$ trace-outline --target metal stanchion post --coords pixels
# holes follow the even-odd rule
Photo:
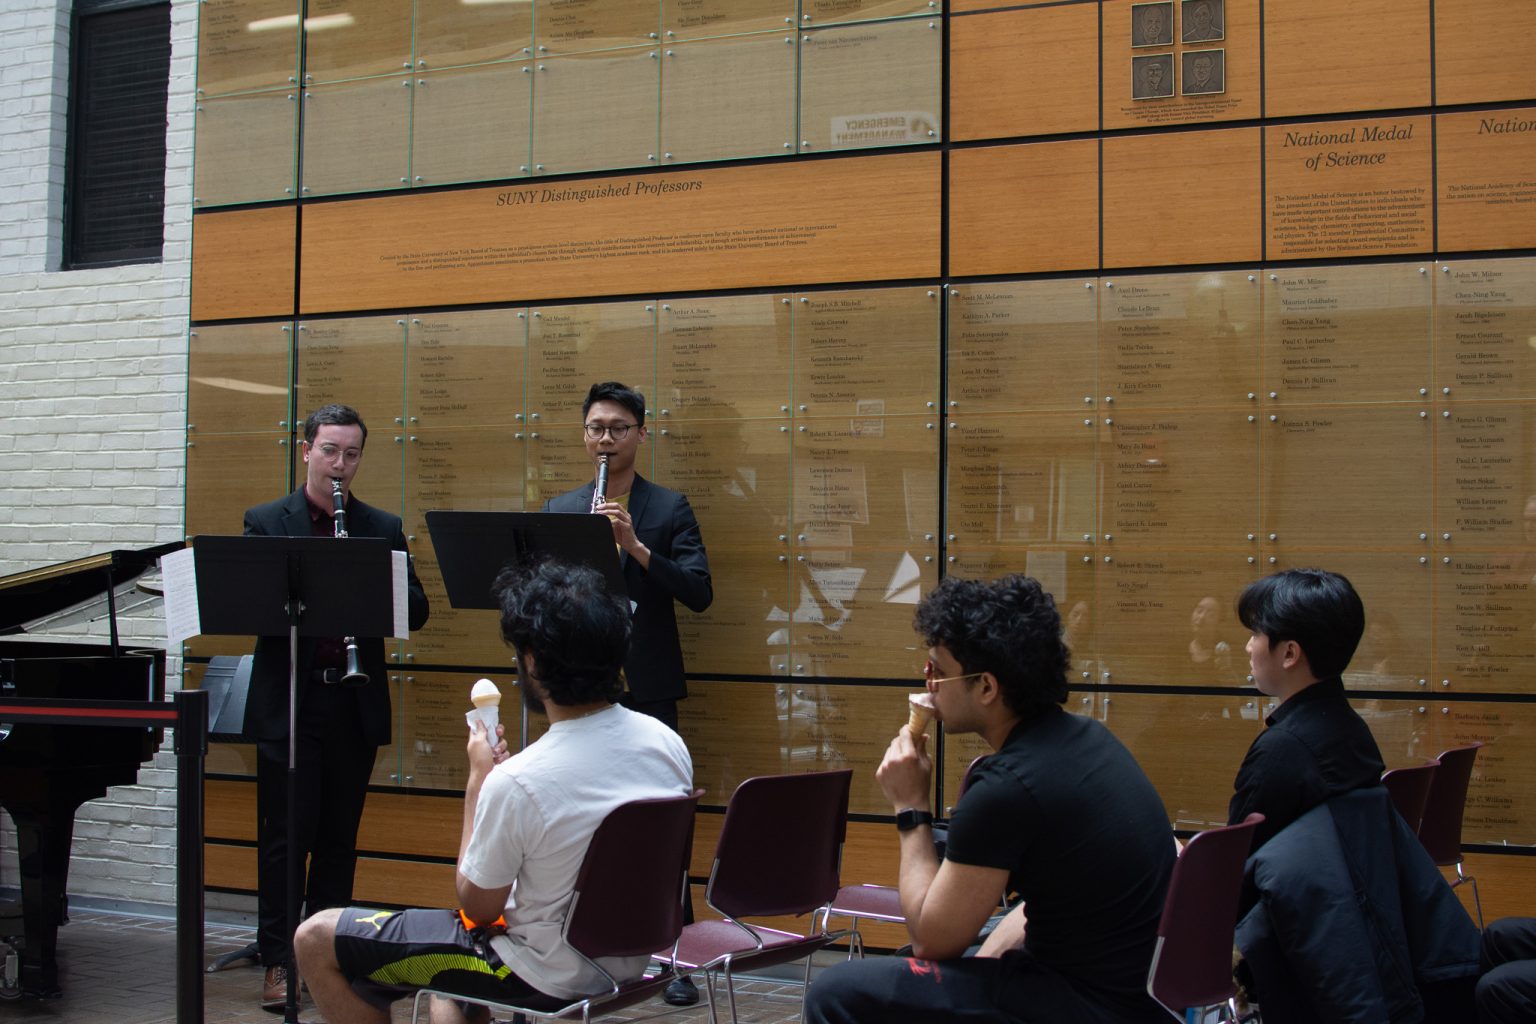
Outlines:
[[[176,893],[177,897],[176,1014],[177,1024],[204,1024],[204,868],[204,763],[207,751],[209,696],[202,690],[180,690],[173,697],[177,712],[174,747],[177,766],[177,840]]]

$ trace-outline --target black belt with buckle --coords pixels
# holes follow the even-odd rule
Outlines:
[[[311,669],[309,674],[310,682],[334,685],[341,683],[342,669],[333,667],[322,669]]]

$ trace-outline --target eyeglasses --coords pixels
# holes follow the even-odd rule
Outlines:
[[[339,455],[346,464],[353,464],[360,460],[362,453],[361,448],[350,448],[344,449],[334,444],[326,443],[318,445],[311,445],[312,449],[318,453],[321,457],[327,460],[333,460]]]
[[[585,423],[584,428],[587,437],[593,440],[601,440],[605,434],[610,434],[615,441],[621,441],[626,438],[631,428],[639,424],[621,424],[605,425],[597,423]]]
[[[937,667],[931,659],[925,663],[923,670],[925,681],[930,684],[934,684],[951,681],[979,678],[986,673],[981,672],[969,673],[957,676],[934,678]]]

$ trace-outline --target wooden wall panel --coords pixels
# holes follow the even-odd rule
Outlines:
[[[1114,267],[1252,261],[1261,258],[1260,134],[1257,128],[1106,138],[1103,145],[1103,266]]]
[[[1434,0],[1435,103],[1444,104],[1522,100],[1536,97],[1536,61],[1533,57],[1532,39],[1536,37],[1536,3],[1512,3],[1507,0]]]
[[[1099,142],[1093,139],[952,151],[950,158],[950,273],[957,275],[1017,273],[1096,268],[1099,262]]]
[[[611,176],[574,181],[356,200],[307,208],[302,260],[302,307],[307,312],[584,296],[935,276],[938,272],[939,154],[925,152],[884,154],[836,160]]]
[[[1096,96],[1097,77],[1098,25],[1096,5],[1083,4],[1002,11],[952,19],[950,33],[950,137],[964,140],[1096,130],[1099,126]]]
[[[1425,105],[1431,102],[1429,0],[1358,0],[1344,5],[1333,0],[1291,0],[1284,4],[1267,4],[1264,16],[1265,116],[1274,117]]]
[[[1430,117],[1414,117],[1315,122],[1266,128],[1266,256],[1273,259],[1350,257],[1424,251],[1431,247],[1433,166]]]
[[[295,247],[297,211],[294,205],[197,214],[193,219],[193,241],[191,313],[192,320],[291,315],[294,307]]]
[[[1536,164],[1536,107],[1436,115],[1438,247],[1441,251],[1524,248],[1536,246],[1536,177],[1531,173]]]

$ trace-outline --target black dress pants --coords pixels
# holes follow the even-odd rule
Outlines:
[[[306,681],[300,704],[297,732],[295,800],[301,919],[323,909],[350,906],[357,857],[355,840],[378,747],[364,738],[356,692],[338,685]],[[257,744],[258,862],[258,943],[263,964],[290,963],[291,926],[286,920],[287,894],[287,800],[289,743],[285,740],[270,740]]]
[[[1482,939],[1482,975],[1476,986],[1476,1000],[1480,1024],[1526,1024],[1536,1020],[1536,917],[1512,917],[1494,921],[1487,926]]]

